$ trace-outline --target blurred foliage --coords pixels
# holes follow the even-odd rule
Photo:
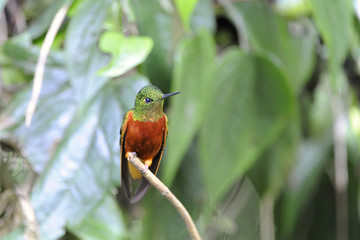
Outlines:
[[[278,0],[274,1],[186,0],[125,0],[119,1],[101,0],[0,0],[0,112],[0,238],[5,239],[23,239],[30,236],[43,239],[188,239],[184,223],[170,204],[152,188],[140,203],[130,206],[116,189],[120,186],[119,131],[123,114],[133,106],[137,90],[148,84],[158,85],[164,92],[182,91],[166,105],[170,128],[164,156],[158,175],[187,207],[204,239],[346,239],[360,239],[360,107],[360,26],[358,10],[351,0]],[[30,128],[24,125],[26,108],[32,91],[32,83],[40,50],[55,15],[64,4],[72,4],[54,41],[48,57],[39,101]],[[38,227],[34,229],[28,212],[35,214]],[[344,153],[340,170],[337,164],[339,156],[337,148]],[[339,174],[345,181],[345,190],[339,187]]]

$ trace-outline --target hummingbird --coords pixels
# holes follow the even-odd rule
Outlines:
[[[122,188],[125,196],[131,203],[135,203],[141,199],[149,189],[150,184],[134,166],[127,160],[130,154],[134,153],[150,171],[156,175],[158,169],[160,164],[167,137],[168,131],[167,117],[163,111],[163,106],[165,98],[181,93],[178,92],[163,94],[161,90],[155,86],[150,85],[142,88],[136,96],[135,101],[134,108],[126,112],[124,116],[120,131],[121,172]],[[139,182],[135,190],[132,189],[133,183],[137,181]]]

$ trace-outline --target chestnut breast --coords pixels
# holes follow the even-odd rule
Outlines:
[[[125,142],[124,147],[125,153],[130,152],[136,152],[138,157],[143,160],[148,159],[152,159],[159,151],[163,141],[164,132],[166,129],[166,119],[165,115],[157,121],[155,122],[148,121],[144,122],[138,121],[133,121],[132,114],[129,117],[127,127]]]

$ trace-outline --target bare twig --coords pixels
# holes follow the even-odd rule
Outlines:
[[[201,240],[200,236],[194,223],[190,215],[186,209],[183,205],[176,197],[149,169],[136,157],[134,153],[133,153],[129,155],[128,161],[139,171],[140,171],[145,178],[164,196],[168,199],[178,212],[183,219],[187,227],[188,231],[190,235],[193,240]]]
[[[275,239],[274,214],[274,197],[270,194],[261,200],[260,211],[260,239],[263,240],[273,240]]]
[[[25,189],[20,188],[16,188],[17,193],[19,202],[23,213],[26,227],[25,228],[23,236],[25,240],[35,240],[39,239],[39,233],[38,224],[35,213],[30,201],[29,194]]]
[[[25,125],[30,126],[33,115],[34,114],[39,97],[42,85],[42,83],[45,67],[46,62],[51,46],[58,31],[65,17],[70,5],[70,1],[67,1],[62,8],[59,9],[54,18],[45,37],[44,42],[40,50],[39,58],[36,67],[34,79],[33,84],[33,89],[30,101],[26,110],[26,118]]]
[[[335,181],[336,203],[336,240],[344,239],[348,239],[348,200],[347,196],[348,194],[347,190],[348,186],[348,173],[347,156],[346,137],[347,123],[344,100],[338,95],[334,95],[336,96],[332,96],[332,103],[334,119],[333,129],[334,143],[334,161]]]

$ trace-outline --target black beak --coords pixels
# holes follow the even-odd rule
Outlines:
[[[172,93],[164,94],[160,100],[164,99],[171,96],[181,93],[182,92],[176,92]]]

